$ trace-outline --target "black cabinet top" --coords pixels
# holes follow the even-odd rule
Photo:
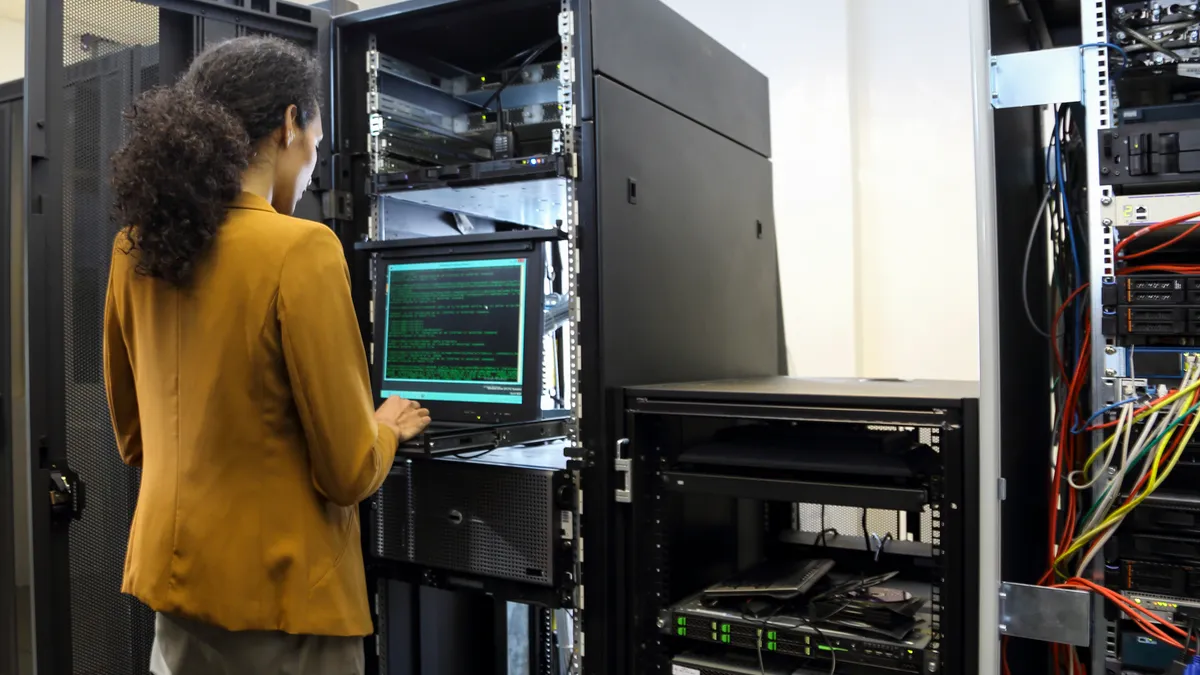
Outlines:
[[[625,389],[628,398],[740,403],[856,405],[894,405],[908,407],[957,407],[964,400],[979,399],[979,384],[973,381],[874,379],[864,378],[822,378],[766,377],[760,378],[710,381],[687,383],[638,386]]]

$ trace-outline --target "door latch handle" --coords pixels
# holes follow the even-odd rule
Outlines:
[[[50,464],[50,485],[49,496],[51,504],[51,515],[54,520],[65,521],[79,520],[86,505],[86,483],[79,478],[78,474],[65,465]]]
[[[629,439],[626,438],[616,441],[614,460],[614,469],[619,474],[623,474],[623,488],[617,488],[615,491],[615,500],[619,503],[631,503],[633,494],[632,475],[632,467],[633,457],[631,453],[628,458],[622,457],[622,452],[629,444]]]

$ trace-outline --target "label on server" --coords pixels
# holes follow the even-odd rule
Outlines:
[[[700,670],[697,669],[676,664],[677,665],[673,665],[672,675],[701,675]]]
[[[574,537],[573,528],[573,521],[571,511],[564,510],[560,512],[560,531],[561,529],[563,539],[571,539]]]

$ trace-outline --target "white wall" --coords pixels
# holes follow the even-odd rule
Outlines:
[[[977,379],[979,374],[977,275],[968,20],[966,4],[939,0],[749,0],[664,0],[667,4],[770,77],[775,206],[790,370],[797,375]],[[357,0],[362,9],[390,3],[395,0]]]
[[[669,5],[770,77],[776,215],[791,373],[802,375],[975,379],[978,375],[978,319],[969,51],[966,4],[932,0],[739,0],[665,0]],[[24,32],[22,21],[0,13],[0,83],[22,76]],[[395,0],[357,0],[362,9],[387,4]]]
[[[793,374],[808,375],[974,379],[978,377],[978,317],[971,104],[966,7],[937,0],[740,0],[735,9],[725,0],[665,0],[669,5],[770,77],[775,199],[790,367]]]
[[[25,36],[25,29],[24,22],[20,19],[0,17],[0,83],[22,78],[24,74],[24,68],[25,56],[24,52]]]

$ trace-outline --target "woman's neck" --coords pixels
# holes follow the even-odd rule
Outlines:
[[[242,178],[242,191],[256,195],[271,203],[273,200],[274,179],[273,172],[265,171],[259,166],[252,166],[244,172]]]

